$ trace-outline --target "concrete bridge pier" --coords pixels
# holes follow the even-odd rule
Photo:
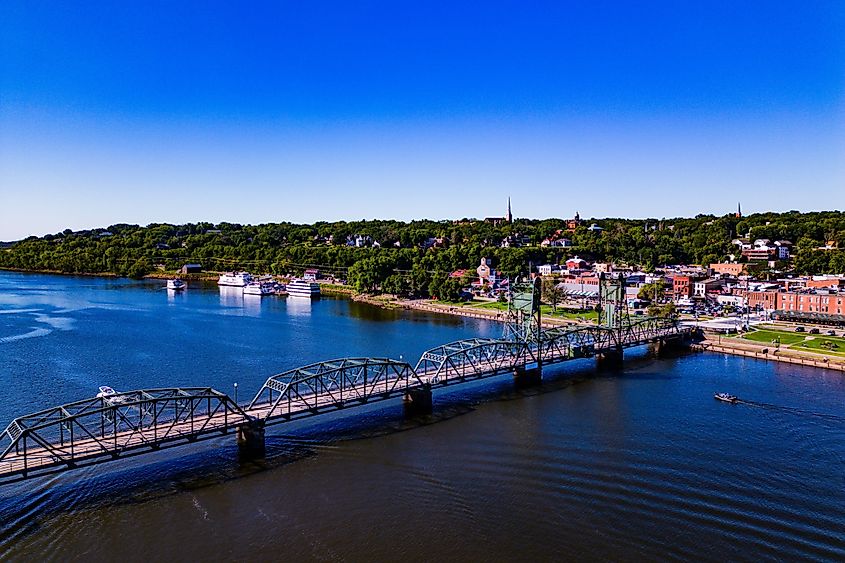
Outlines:
[[[596,355],[599,369],[622,369],[624,362],[624,349],[620,346],[616,346],[616,347],[603,350]]]
[[[246,461],[264,458],[266,449],[265,440],[265,424],[263,420],[252,420],[237,427],[237,441],[239,452],[239,457],[242,461]]]
[[[650,346],[651,351],[655,356],[660,357],[689,348],[690,344],[690,340],[688,337],[680,336],[674,336],[667,338],[660,338],[651,343]]]
[[[405,415],[410,417],[431,414],[433,411],[433,404],[431,386],[427,384],[422,387],[408,388],[403,398]]]
[[[517,387],[526,387],[540,385],[542,382],[542,367],[527,368],[524,366],[516,366],[513,373],[514,382]]]

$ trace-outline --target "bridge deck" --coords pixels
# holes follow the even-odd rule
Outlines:
[[[397,398],[422,385],[430,389],[499,375],[536,363],[536,346],[518,347],[512,356],[485,357],[483,353],[473,348],[455,353],[462,361],[443,357],[439,368],[416,371],[404,364],[409,369],[384,370],[380,372],[377,389],[372,380],[350,386],[351,379],[337,376],[308,387],[323,392],[300,393],[293,381],[275,381],[277,387],[286,383],[285,392],[274,401],[255,402],[248,407],[236,406],[225,394],[212,390],[203,391],[207,395],[153,400],[178,402],[183,407],[190,400],[190,409],[176,412],[174,417],[158,416],[166,410],[151,409],[155,415],[150,424],[150,403],[132,403],[129,407],[118,404],[92,411],[96,417],[110,415],[114,420],[114,432],[101,423],[85,426],[76,419],[91,413],[75,414],[60,422],[35,417],[30,420],[32,428],[26,428],[0,458],[0,480],[19,474],[27,475],[54,468],[67,468],[114,459],[130,454],[156,450],[167,445],[176,445],[231,432],[246,423],[257,421],[266,425],[282,423],[345,408]],[[597,355],[620,346],[624,348],[645,344],[658,338],[680,334],[674,326],[672,331],[660,331],[649,334],[630,334],[620,344],[602,341],[603,347],[596,349],[594,338],[582,339],[578,345],[566,340],[544,351],[543,365],[554,364],[577,358]],[[193,401],[207,401],[217,398],[220,402],[213,411],[209,401],[207,412],[198,414]],[[61,425],[61,442],[54,427],[51,439],[38,435],[39,428]],[[498,346],[497,353],[501,352],[502,341],[490,341],[475,347]],[[133,408],[137,422],[131,422],[125,413]],[[309,374],[308,378],[321,378],[323,373]],[[356,364],[348,369],[359,368],[365,364]],[[6,432],[12,439],[13,433],[7,428]],[[164,405],[172,409],[173,403]]]

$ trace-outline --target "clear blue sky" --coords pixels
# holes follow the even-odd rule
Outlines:
[[[447,218],[501,214],[510,195],[516,217],[618,216],[653,217],[731,212],[741,199],[744,211],[845,208],[845,1],[638,2],[471,2],[460,8],[455,2],[254,2],[43,2],[4,0],[0,14],[0,240],[122,222],[221,220],[247,222],[390,218]]]

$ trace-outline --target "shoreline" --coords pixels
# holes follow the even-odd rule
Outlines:
[[[713,352],[830,370],[845,373],[845,357],[835,358],[823,354],[787,349],[772,349],[771,345],[749,341],[739,341],[734,338],[721,338],[714,340],[708,338],[692,345],[691,349],[701,352]],[[343,297],[387,310],[412,310],[502,323],[506,322],[506,314],[501,311],[494,311],[475,308],[468,306],[439,305],[428,300],[418,300],[387,298],[381,298],[357,292],[349,286],[330,283],[320,283],[321,291],[327,294]],[[0,271],[68,276],[78,276],[112,278],[125,277],[110,272],[98,273],[75,273],[41,270],[27,270],[15,268],[0,268]],[[154,272],[140,279],[164,279],[178,275],[182,278],[193,281],[205,281],[217,279],[216,273],[180,274]],[[544,317],[543,326],[585,325],[576,321]]]

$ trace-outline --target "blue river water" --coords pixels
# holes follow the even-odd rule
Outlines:
[[[399,400],[276,427],[269,432],[266,460],[241,464],[231,436],[135,458],[0,486],[0,558],[14,560],[356,560],[460,561],[473,560],[845,560],[845,377],[839,373],[708,353],[655,359],[644,349],[628,353],[622,371],[597,371],[594,361],[582,360],[546,370],[542,386],[518,390],[508,376],[436,392],[433,416],[405,420]],[[211,285],[193,284],[181,295],[163,290],[163,282],[0,272],[0,426],[19,415],[94,395],[101,384],[120,389],[209,385],[247,401],[269,375],[312,362],[344,356],[385,356],[415,361],[425,349],[460,338],[501,335],[495,323],[408,312],[386,311],[343,299],[252,298]],[[714,390],[734,393],[754,404],[729,405],[712,400]]]

